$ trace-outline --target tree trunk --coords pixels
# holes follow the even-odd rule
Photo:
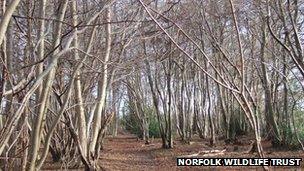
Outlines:
[[[8,26],[13,13],[17,7],[20,1],[21,0],[13,0],[9,5],[5,11],[5,12],[1,20],[0,25],[0,46],[2,45],[7,29]]]
[[[44,89],[39,100],[40,101],[39,112],[37,118],[35,119],[35,123],[33,132],[31,139],[31,148],[29,148],[30,152],[30,164],[29,169],[30,171],[34,171],[36,166],[36,160],[38,156],[38,151],[40,148],[40,144],[42,133],[43,126],[44,122],[43,120],[45,117],[46,112],[48,107],[48,101],[49,99],[51,86],[52,86],[55,75],[57,63],[57,59],[54,64],[55,67],[51,69],[43,85]],[[55,49],[57,49],[57,47],[60,43],[62,24],[61,22],[58,22],[54,34],[55,32],[55,37],[53,47]],[[61,5],[60,11],[57,16],[59,21],[63,21],[67,7],[68,3],[68,0],[64,0]],[[55,54],[59,52],[58,50],[55,50],[54,53]]]
[[[270,130],[270,137],[273,141],[273,144],[280,144],[281,140],[279,133],[278,127],[274,117],[274,113],[273,106],[272,102],[273,98],[271,91],[270,83],[267,72],[266,67],[265,52],[265,48],[267,43],[266,34],[266,26],[264,23],[262,35],[263,33],[262,40],[263,38],[261,45],[261,56],[260,54],[262,73],[262,81],[264,89],[265,101],[265,109],[267,124],[267,130]]]
[[[92,129],[93,133],[90,145],[90,154],[89,155],[95,154],[97,139],[98,141],[98,134],[100,129],[100,125],[102,117],[102,112],[104,108],[105,103],[107,86],[108,76],[108,64],[107,64],[110,58],[111,50],[111,45],[112,41],[111,36],[111,23],[110,25],[111,19],[111,11],[110,7],[106,9],[106,23],[107,21],[106,28],[106,52],[104,58],[103,71],[102,78],[98,83],[98,100],[94,115],[93,125]]]
[[[83,153],[87,154],[87,144],[86,125],[86,120],[85,113],[83,105],[82,91],[81,80],[81,76],[79,71],[76,71],[77,76],[75,82],[75,98],[77,105],[76,115],[77,119],[79,139],[83,152]],[[72,1],[72,9],[71,9],[73,17],[73,26],[76,27],[78,24],[77,3],[76,1]],[[79,48],[78,41],[78,37],[77,33],[76,33],[73,45],[75,48]],[[74,57],[77,62],[80,59],[79,56],[78,50],[74,50]],[[76,28],[75,28],[75,31],[79,30]]]

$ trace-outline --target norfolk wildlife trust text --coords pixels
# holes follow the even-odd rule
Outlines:
[[[302,160],[301,158],[177,158],[177,166],[300,166],[300,164]]]

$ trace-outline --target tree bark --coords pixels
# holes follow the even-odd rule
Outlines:
[[[29,171],[34,171],[36,166],[36,160],[38,156],[38,151],[40,148],[40,144],[44,122],[43,120],[45,116],[47,110],[51,87],[52,86],[55,75],[57,64],[57,60],[55,60],[54,63],[55,68],[52,68],[45,81],[43,85],[44,89],[41,95],[40,101],[39,112],[37,118],[35,119],[34,132],[32,135],[31,140],[31,148],[29,148],[31,157],[30,160]],[[56,49],[53,54],[57,54],[59,51],[57,47],[60,43],[62,24],[61,22],[58,22],[56,26],[55,33],[53,48]],[[60,11],[57,16],[59,21],[62,21],[63,21],[67,7],[68,3],[68,0],[64,0],[61,5]]]
[[[98,138],[98,134],[100,129],[100,125],[102,117],[102,112],[104,108],[107,87],[108,75],[108,64],[107,64],[110,58],[111,50],[111,41],[112,43],[111,34],[111,23],[110,25],[111,19],[111,11],[110,7],[106,9],[106,23],[107,21],[106,28],[106,51],[103,62],[104,62],[103,67],[103,71],[102,78],[103,79],[98,82],[98,99],[97,106],[95,110],[94,117],[93,125],[92,129],[93,133],[90,145],[90,152],[91,154],[95,154],[95,149]]]
[[[86,120],[84,108],[83,103],[82,93],[81,76],[79,71],[78,69],[76,74],[77,76],[75,82],[75,88],[74,86],[75,92],[75,98],[77,105],[76,115],[78,124],[78,130],[79,140],[82,147],[83,153],[87,154],[87,144],[86,125]],[[73,22],[73,26],[76,27],[75,30],[77,33],[77,29],[78,30],[76,26],[78,25],[77,3],[76,0],[73,0],[72,3],[72,8]],[[78,41],[78,36],[76,32],[75,38],[73,44],[74,47],[78,49],[79,48]],[[74,57],[77,62],[80,59],[79,56],[78,50],[74,50]]]
[[[13,13],[17,7],[20,1],[21,0],[13,0],[10,4],[5,11],[5,12],[0,23],[0,46],[2,45],[7,29],[11,18]]]

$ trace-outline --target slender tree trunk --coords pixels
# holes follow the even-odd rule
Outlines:
[[[148,61],[147,60],[145,61],[146,67],[148,80],[152,95],[154,108],[155,108],[156,115],[159,123],[159,127],[160,133],[162,140],[162,147],[165,148],[166,148],[167,144],[166,141],[166,137],[163,126],[160,114],[158,100],[157,95],[154,88],[153,83],[151,71],[150,65]]]
[[[38,55],[37,55],[39,59],[37,60],[43,60],[44,56],[45,38],[45,20],[43,19],[44,20],[39,20],[39,27],[38,34],[39,38]],[[40,8],[39,15],[40,17],[45,18],[46,12],[46,0],[41,0],[39,6],[40,4]],[[40,99],[41,94],[43,89],[44,88],[40,85],[38,89],[37,88],[36,96],[37,102],[35,103],[39,106],[40,101],[37,99]],[[38,64],[37,76],[43,72],[43,62],[42,62]],[[39,111],[37,110],[36,112],[38,113]]]
[[[20,1],[21,0],[13,0],[9,5],[5,11],[4,15],[3,16],[0,23],[0,46],[2,45],[7,29],[11,18],[13,13],[17,7]]]
[[[211,138],[210,139],[210,144],[212,147],[215,143],[215,132],[214,121],[211,112],[211,103],[212,105],[210,90],[211,92],[209,85],[210,84],[209,81],[208,77],[206,75],[206,89],[208,101],[208,109],[207,107],[208,118],[210,129]],[[206,61],[205,63],[206,71],[208,67],[207,62]]]
[[[93,125],[92,129],[93,133],[90,145],[90,154],[89,155],[95,154],[97,139],[98,141],[98,136],[100,128],[100,125],[102,117],[102,112],[104,108],[106,95],[108,76],[108,64],[107,64],[110,58],[111,50],[111,41],[112,43],[111,34],[111,23],[110,25],[111,19],[111,11],[110,7],[106,9],[106,23],[107,21],[106,28],[106,52],[104,58],[103,71],[102,78],[103,79],[98,82],[98,100],[94,115]]]
[[[262,81],[264,89],[265,101],[265,110],[268,130],[270,130],[270,137],[273,141],[273,144],[279,144],[281,141],[277,124],[274,117],[273,102],[272,104],[273,97],[269,83],[270,82],[268,76],[266,68],[265,52],[265,48],[267,43],[266,34],[266,25],[264,25],[262,35],[263,33],[262,40],[261,49],[261,53],[260,57],[261,59],[262,77],[263,75]]]
[[[83,152],[83,153],[87,154],[87,144],[86,125],[86,120],[85,113],[83,105],[82,91],[81,80],[81,76],[79,71],[77,71],[77,77],[75,81],[75,97],[77,105],[76,116],[77,116],[78,128],[79,139]],[[72,3],[73,26],[76,27],[78,23],[77,4],[76,0],[73,0]],[[75,48],[79,48],[78,41],[78,37],[77,33],[76,34],[73,45]],[[80,59],[79,56],[78,50],[75,50],[74,53],[74,57],[77,62]],[[75,28],[76,30],[77,31],[77,28]]]
[[[171,111],[172,95],[171,84],[172,66],[173,60],[172,62],[171,57],[169,57],[168,66],[167,81],[168,100],[168,131],[167,129],[168,133],[168,138],[167,136],[168,141],[168,145],[169,147],[167,148],[173,148],[173,144],[172,127],[172,120]]]
[[[57,61],[55,61],[55,67],[51,69],[50,73],[49,73],[43,86],[44,87],[40,100],[39,112],[37,117],[35,120],[34,130],[31,139],[31,148],[29,148],[31,157],[30,160],[30,164],[29,169],[30,171],[34,171],[36,166],[36,162],[38,155],[38,151],[40,147],[40,143],[41,139],[43,125],[44,123],[43,118],[44,120],[45,116],[47,110],[49,97],[50,95],[50,89],[53,83],[53,82],[55,75],[57,63]],[[55,37],[53,47],[55,49],[57,49],[57,47],[60,43],[62,24],[63,23],[59,22],[58,23],[55,30]],[[60,11],[57,16],[59,21],[63,21],[67,7],[68,4],[68,0],[64,0],[61,5]],[[54,53],[55,54],[59,52],[58,50],[55,50]]]

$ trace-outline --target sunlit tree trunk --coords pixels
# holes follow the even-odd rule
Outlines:
[[[11,18],[13,13],[17,7],[20,1],[21,0],[13,0],[8,6],[0,22],[0,46],[2,45],[7,29]]]
[[[77,116],[79,140],[83,150],[83,153],[87,154],[87,144],[86,125],[86,120],[85,113],[83,105],[82,91],[81,78],[80,71],[77,71],[77,77],[75,81],[75,97],[77,105],[76,116]],[[73,27],[77,27],[78,21],[77,7],[77,3],[76,0],[73,0],[72,3]],[[76,32],[76,37],[75,35],[73,46],[78,49],[79,48],[78,41],[78,36]],[[79,56],[78,50],[74,50],[74,57],[77,62],[80,59]],[[76,31],[79,29],[75,28],[75,32]]]
[[[111,11],[110,7],[106,9],[106,17],[105,21],[107,22],[106,27],[106,49],[104,59],[103,59],[102,76],[101,80],[99,80],[98,85],[98,96],[96,109],[95,109],[93,122],[92,129],[92,136],[90,144],[90,155],[96,156],[94,155],[99,152],[100,149],[96,149],[98,137],[101,128],[100,125],[102,118],[102,113],[104,109],[106,94],[108,78],[108,64],[107,64],[110,58],[111,52],[111,46],[112,38],[111,33],[112,31],[110,21],[111,23]]]
[[[36,162],[38,155],[38,151],[40,147],[40,143],[44,124],[45,115],[47,111],[48,103],[50,95],[51,87],[52,86],[55,75],[57,63],[57,61],[55,61],[55,67],[51,69],[50,73],[48,75],[43,85],[44,88],[42,94],[41,92],[39,111],[37,118],[35,119],[35,123],[33,133],[31,139],[30,157],[30,164],[29,169],[30,171],[34,171],[36,166]],[[55,29],[54,36],[54,41],[53,48],[56,50],[52,53],[57,54],[59,51],[58,47],[60,43],[62,27],[62,23],[58,22]],[[59,21],[63,21],[67,7],[68,4],[68,0],[63,0],[65,1],[61,2],[61,7],[59,12],[57,16],[58,20]]]

